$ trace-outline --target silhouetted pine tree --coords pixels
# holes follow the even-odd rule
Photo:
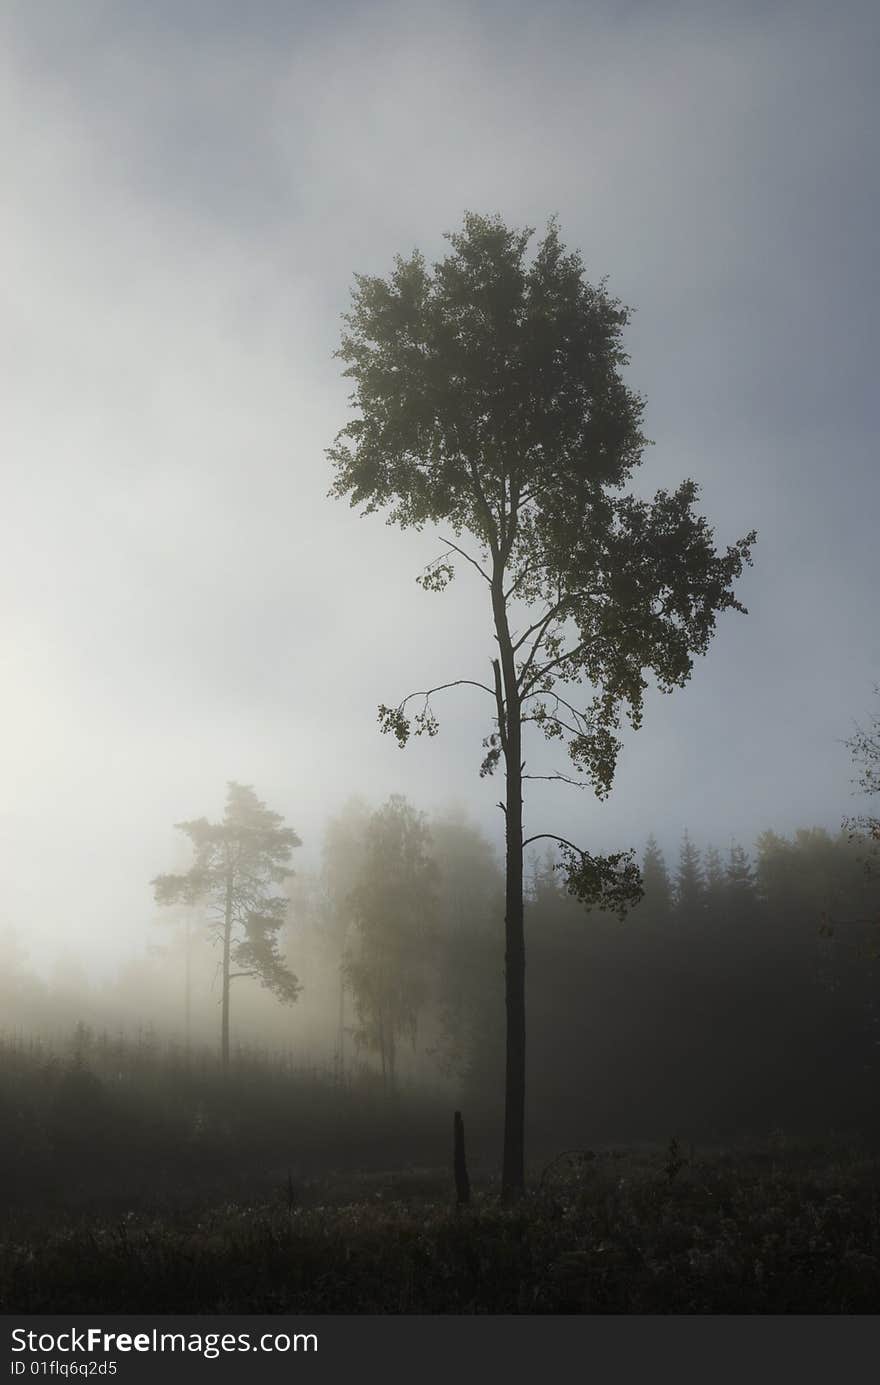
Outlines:
[[[706,898],[706,884],[698,850],[690,840],[688,833],[685,831],[681,848],[675,886],[675,914],[679,927],[688,930],[698,930],[704,921]]]
[[[642,866],[642,878],[645,897],[638,907],[638,917],[649,923],[660,926],[667,925],[671,917],[673,904],[671,883],[664,856],[653,834],[647,840]]]
[[[753,915],[757,902],[757,894],[755,873],[748,855],[741,845],[734,843],[730,849],[729,859],[725,874],[725,886],[730,914],[735,919]]]
[[[708,926],[714,931],[722,931],[728,920],[727,877],[720,853],[713,845],[706,849],[704,861],[705,883],[705,913]]]

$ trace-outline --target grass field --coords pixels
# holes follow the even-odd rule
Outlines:
[[[493,1182],[475,1177],[473,1203],[456,1210],[447,1173],[431,1170],[313,1179],[261,1201],[195,1205],[175,1210],[8,1215],[0,1244],[0,1312],[306,1313],[873,1313],[880,1310],[880,1159],[853,1144],[793,1144],[778,1136],[765,1144],[715,1151],[670,1147],[573,1153],[534,1173],[530,1195],[516,1208],[502,1208]]]

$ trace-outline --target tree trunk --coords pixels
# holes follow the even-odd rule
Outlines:
[[[191,1049],[191,961],[192,937],[191,918],[188,911],[185,920],[185,1053],[188,1060]]]
[[[378,1021],[378,1039],[380,1055],[382,1076],[383,1093],[387,1092],[387,1078],[386,1055],[385,1038],[383,1022],[383,1018],[380,1010]]]
[[[514,734],[509,736],[506,805],[506,846],[505,991],[507,1027],[504,1143],[502,1177],[502,1198],[509,1203],[518,1199],[524,1191],[525,1037],[525,966],[523,882],[521,735],[518,714]]]
[[[500,670],[496,667],[496,686],[503,675],[504,707],[499,706],[499,726],[506,768],[505,996],[507,1029],[506,1042],[505,1115],[502,1171],[502,1200],[511,1203],[524,1194],[525,1028],[525,949],[524,945],[521,709],[515,662],[502,589],[502,579],[492,583],[493,611],[500,655]]]
[[[346,935],[343,935],[343,940],[339,964],[338,1027],[337,1031],[336,1066],[336,1078],[339,1083],[343,1083],[345,1076],[345,957],[345,949]]]
[[[336,1055],[336,1080],[340,1083],[344,1082],[345,1070],[344,1040],[345,1026],[345,983],[341,965],[340,967]]]
[[[221,1016],[221,1064],[224,1074],[228,1073],[229,1065],[230,954],[231,948],[232,913],[232,881],[230,876],[227,881],[223,944]]]
[[[462,1116],[460,1111],[454,1111],[454,1175],[456,1187],[457,1205],[462,1206],[470,1203],[470,1186],[466,1163],[464,1131]]]

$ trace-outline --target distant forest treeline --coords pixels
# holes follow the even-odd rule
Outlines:
[[[250,1141],[263,1164],[280,1129],[295,1163],[297,1149],[337,1167],[372,1149],[380,1162],[386,1149],[365,1112],[393,1103],[396,1159],[425,1159],[434,1128],[442,1160],[452,1105],[464,1109],[475,1156],[495,1157],[503,1099],[504,995],[501,956],[503,878],[492,847],[476,828],[461,817],[428,821],[400,797],[374,811],[355,801],[327,826],[321,870],[293,877],[281,952],[303,988],[294,1004],[284,1006],[249,980],[233,998],[233,1076],[224,1088],[214,1058],[217,1041],[216,951],[208,946],[197,908],[169,914],[144,957],[128,965],[113,986],[95,987],[66,965],[47,983],[29,973],[24,955],[7,946],[0,990],[4,1051],[0,1116],[15,1135],[6,1158],[31,1163],[73,1140],[74,1111],[90,1103],[108,1131],[105,1149],[126,1141],[117,1116],[154,1130],[149,1140],[194,1153],[230,1144],[231,1165]],[[810,1134],[877,1129],[880,1038],[876,962],[880,885],[868,839],[809,828],[789,838],[765,831],[752,858],[740,847],[700,852],[687,836],[670,866],[652,838],[643,857],[644,899],[623,921],[584,909],[567,894],[550,858],[533,863],[527,898],[529,1150],[533,1158],[568,1145],[660,1138],[709,1139],[781,1129]]]

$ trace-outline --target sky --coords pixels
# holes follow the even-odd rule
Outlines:
[[[16,927],[34,961],[69,950],[104,971],[157,937],[150,877],[186,864],[175,821],[221,814],[228,779],[248,783],[302,835],[301,864],[317,863],[324,820],[355,790],[376,804],[398,791],[430,813],[458,804],[500,845],[499,781],[478,779],[486,723],[478,692],[457,691],[435,701],[441,736],[400,749],[377,731],[376,705],[449,678],[484,677],[493,647],[484,593],[463,574],[443,596],[423,593],[413,580],[441,548],[431,533],[403,533],[326,496],[333,476],[324,452],[351,414],[335,351],[355,272],[382,274],[416,246],[435,261],[469,209],[540,229],[557,213],[563,239],[635,314],[627,331],[630,383],[645,395],[648,448],[638,485],[650,491],[693,476],[720,546],[756,527],[755,562],[737,588],[750,614],[725,613],[686,690],[648,696],[643,728],[626,736],[613,793],[605,803],[557,784],[528,787],[526,831],[559,831],[598,851],[642,846],[651,831],[672,856],[685,829],[701,844],[839,822],[858,809],[845,738],[871,715],[880,668],[875,549],[880,482],[876,444],[877,277],[876,12],[870,4],[467,3],[397,4],[79,0],[77,4],[7,0],[0,10],[0,139],[3,143],[0,494],[0,926]]]

